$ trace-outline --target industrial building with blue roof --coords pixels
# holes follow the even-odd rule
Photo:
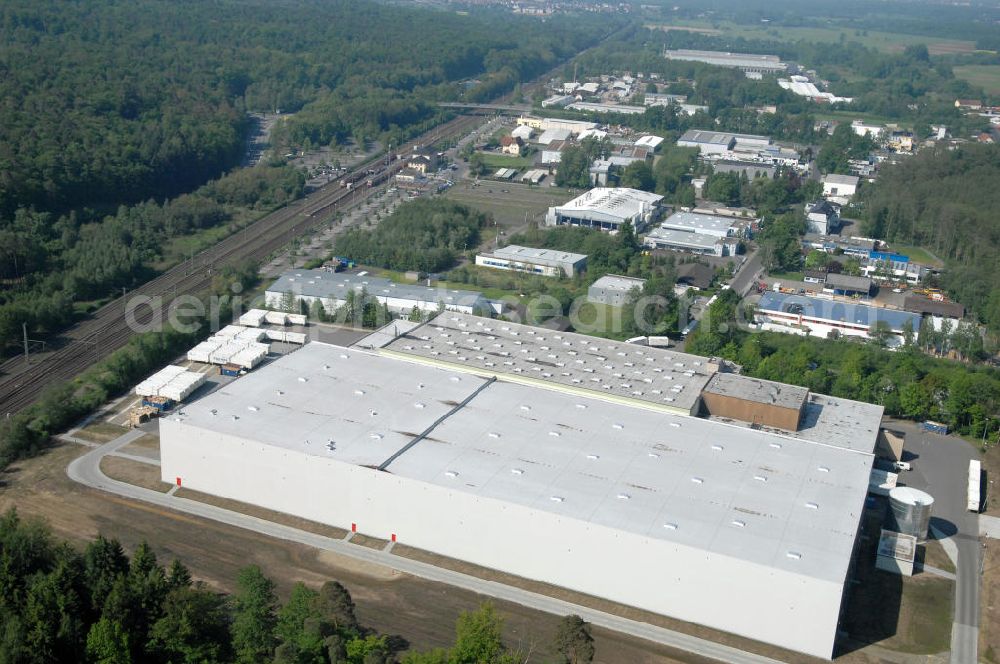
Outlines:
[[[856,336],[868,339],[877,322],[884,321],[887,327],[886,346],[893,347],[902,344],[907,324],[914,333],[920,328],[921,316],[914,313],[836,300],[773,292],[766,292],[761,296],[756,309],[756,318],[763,328],[768,330],[827,337],[835,330],[841,336]]]

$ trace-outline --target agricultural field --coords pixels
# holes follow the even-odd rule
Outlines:
[[[493,215],[501,235],[519,232],[542,221],[549,207],[564,204],[579,194],[562,188],[550,187],[548,178],[539,186],[530,186],[523,183],[482,180],[475,186],[470,182],[463,182],[449,189],[445,195],[447,198]],[[495,232],[488,229],[482,232],[484,243],[489,243],[495,241]]]
[[[504,168],[524,169],[532,167],[534,162],[531,158],[481,152],[478,155],[486,167],[493,170]]]
[[[936,39],[929,37],[888,32],[860,30],[836,27],[801,27],[742,25],[730,23],[688,22],[684,21],[671,25],[650,24],[645,27],[664,30],[682,30],[712,35],[721,35],[748,38],[795,42],[800,40],[831,43],[856,42],[868,47],[888,52],[902,51],[906,46],[916,44],[926,44],[931,55],[972,53],[976,50],[974,41],[960,40]]]
[[[953,71],[956,77],[983,88],[987,94],[1000,96],[1000,65],[964,65],[954,67]]]

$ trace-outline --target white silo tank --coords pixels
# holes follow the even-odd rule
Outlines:
[[[920,542],[924,542],[927,538],[932,507],[934,501],[933,497],[925,492],[909,487],[895,487],[889,491],[890,511],[893,529],[898,532],[914,536]]]

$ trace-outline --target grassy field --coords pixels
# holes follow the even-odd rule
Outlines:
[[[470,206],[492,215],[497,223],[502,234],[512,234],[542,221],[549,207],[565,204],[579,193],[544,185],[531,187],[520,183],[480,183],[476,188],[467,183],[461,183],[448,190],[445,197]],[[483,232],[484,243],[495,241],[495,236],[488,230]]]
[[[889,642],[883,644],[899,652],[934,654],[948,650],[950,643],[952,616],[953,582],[928,575],[914,577],[904,582],[901,615],[904,619],[899,626],[899,630]]]
[[[1000,95],[1000,65],[967,65],[963,66],[957,66],[952,69],[957,78],[965,80],[974,85],[981,86],[987,94],[996,95]]]
[[[100,461],[100,470],[113,479],[163,493],[167,492],[174,486],[162,481],[158,466],[128,459],[111,456],[107,456]]]
[[[911,260],[918,263],[935,267],[943,267],[944,263],[939,259],[924,249],[916,246],[900,244],[892,244],[891,247],[893,252],[909,256]]]
[[[102,443],[111,441],[127,432],[125,428],[99,421],[91,424],[77,431],[74,435],[79,438],[93,442]]]
[[[732,23],[717,23],[690,21],[684,21],[669,25],[647,25],[651,28],[695,31],[709,34],[788,42],[801,41],[836,43],[845,42],[856,42],[873,49],[891,52],[900,51],[908,45],[917,44],[926,44],[931,55],[959,53],[972,53],[975,49],[974,41],[936,39],[931,37],[876,31],[860,31],[832,25],[828,27],[796,27],[752,25],[740,25]]]
[[[534,164],[531,158],[481,152],[477,154],[481,157],[483,163],[490,169],[510,168],[519,169],[524,169],[529,168]]]
[[[768,276],[777,280],[783,280],[801,282],[804,280],[804,272],[773,272],[768,274]]]
[[[987,478],[995,478],[1000,476],[1000,447],[991,444],[982,455],[982,469],[985,473]],[[988,491],[983,507],[983,513],[993,516],[1000,517],[1000,501],[994,499],[992,491]],[[982,444],[976,441],[975,445],[978,449]],[[1000,572],[997,577],[1000,582]]]
[[[841,123],[849,123],[855,120],[861,120],[872,123],[879,124],[888,124],[892,121],[889,118],[872,113],[853,111],[821,111],[813,113],[815,120],[835,121]]]

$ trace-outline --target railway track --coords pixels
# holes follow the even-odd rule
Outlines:
[[[256,221],[189,259],[100,308],[84,320],[66,330],[55,343],[52,351],[34,356],[30,365],[20,356],[0,364],[0,416],[16,412],[33,403],[49,385],[74,377],[91,365],[123,346],[136,332],[125,317],[126,304],[134,297],[150,298],[150,303],[134,310],[132,319],[140,325],[145,325],[157,318],[166,322],[171,303],[177,296],[203,293],[210,287],[213,277],[223,267],[236,265],[248,260],[259,261],[284,246],[293,239],[324,224],[332,213],[363,200],[402,168],[404,162],[378,157],[358,167],[354,172],[364,174],[354,186],[346,187],[338,179],[301,199]],[[438,126],[400,148],[399,152],[409,152],[415,145],[430,144],[465,132],[480,122],[479,118],[460,116]]]

